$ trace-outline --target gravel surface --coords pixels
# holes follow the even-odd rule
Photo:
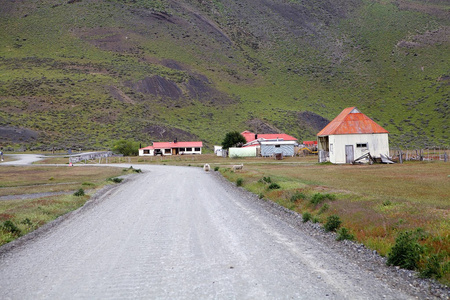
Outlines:
[[[13,161],[8,161],[0,162],[1,165],[28,165],[43,159],[44,158],[46,158],[42,155],[32,154],[5,154],[5,157],[12,157]]]
[[[316,224],[301,222],[301,217],[270,202],[262,200],[227,181],[214,172],[205,172],[198,167],[140,166],[144,173],[135,175],[121,184],[108,188],[82,208],[65,216],[33,233],[0,248],[0,299],[252,299],[418,299],[449,298],[449,290],[430,281],[416,279],[414,273],[386,267],[382,258],[360,245],[348,242],[335,242],[333,234],[326,233]]]

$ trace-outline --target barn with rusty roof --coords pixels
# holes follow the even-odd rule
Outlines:
[[[317,134],[318,140],[319,162],[329,161],[338,164],[352,163],[361,158],[367,161],[370,158],[376,159],[389,154],[389,148],[388,131],[383,128],[370,118],[361,112],[355,107],[350,107],[345,109],[323,129]]]

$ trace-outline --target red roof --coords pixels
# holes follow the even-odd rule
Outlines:
[[[201,148],[203,146],[201,141],[196,141],[194,142],[155,142],[154,141],[153,146],[148,146],[144,148],[140,148],[143,149],[158,149],[177,148],[196,148],[200,147]]]
[[[359,111],[356,107],[350,107],[345,109],[334,119],[324,128],[316,136],[338,135],[343,134],[364,134],[383,133],[387,133],[389,132],[379,125],[367,116]]]
[[[247,143],[251,142],[257,139],[273,140],[280,139],[278,140],[291,141],[297,141],[297,139],[296,138],[286,134],[256,134],[249,131],[245,131],[240,134],[244,136],[244,139],[245,137]]]

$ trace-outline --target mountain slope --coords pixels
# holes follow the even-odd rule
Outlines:
[[[380,1],[332,0],[308,1],[294,0],[230,1],[182,0],[129,0],[11,1],[2,0],[0,16],[0,134],[2,144],[19,143],[35,148],[64,147],[101,148],[109,146],[114,139],[129,138],[143,142],[177,139],[201,139],[208,145],[219,143],[229,130],[284,131],[301,139],[314,139],[325,119],[332,120],[344,107],[356,106],[391,132],[391,145],[420,146],[449,145],[449,20],[449,9],[445,1]],[[19,138],[12,133],[22,127],[35,133]]]

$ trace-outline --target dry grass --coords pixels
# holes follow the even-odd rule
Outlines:
[[[48,166],[50,167],[34,166],[21,167],[15,166],[5,166],[1,167],[0,178],[0,196],[48,192],[71,191],[80,188],[83,183],[89,183],[90,187],[100,186],[105,183],[106,178],[123,174],[122,170],[114,167],[107,168],[89,167],[58,167]]]
[[[0,245],[7,243],[51,221],[64,214],[80,207],[90,198],[89,194],[79,197],[72,195],[75,191],[81,188],[93,191],[109,183],[105,179],[126,174],[133,171],[114,167],[82,167],[26,166],[22,167],[8,166],[2,166],[0,174],[0,196],[15,195],[21,195],[31,193],[60,192],[67,192],[67,194],[57,196],[41,197],[36,199],[14,200],[0,200]]]
[[[260,164],[244,163],[245,167],[241,173],[233,173],[230,168],[222,169],[222,174],[234,183],[239,176],[244,179],[244,187],[252,192],[300,213],[308,212],[321,220],[332,214],[337,214],[343,221],[343,226],[350,230],[360,242],[384,255],[388,253],[395,242],[395,238],[400,231],[422,229],[426,232],[426,236],[421,242],[426,246],[427,254],[440,254],[443,258],[442,264],[448,266],[442,282],[449,284],[450,276],[448,268],[450,261],[450,163],[435,162],[409,162],[404,164],[386,165],[337,165],[304,163],[288,164]],[[314,205],[309,202],[315,193],[333,194],[337,198]],[[264,177],[268,177],[282,187],[278,190],[269,190],[267,185],[260,180]],[[296,192],[305,194],[307,199],[300,199],[292,202],[291,198]],[[323,204],[328,204],[322,210]]]

